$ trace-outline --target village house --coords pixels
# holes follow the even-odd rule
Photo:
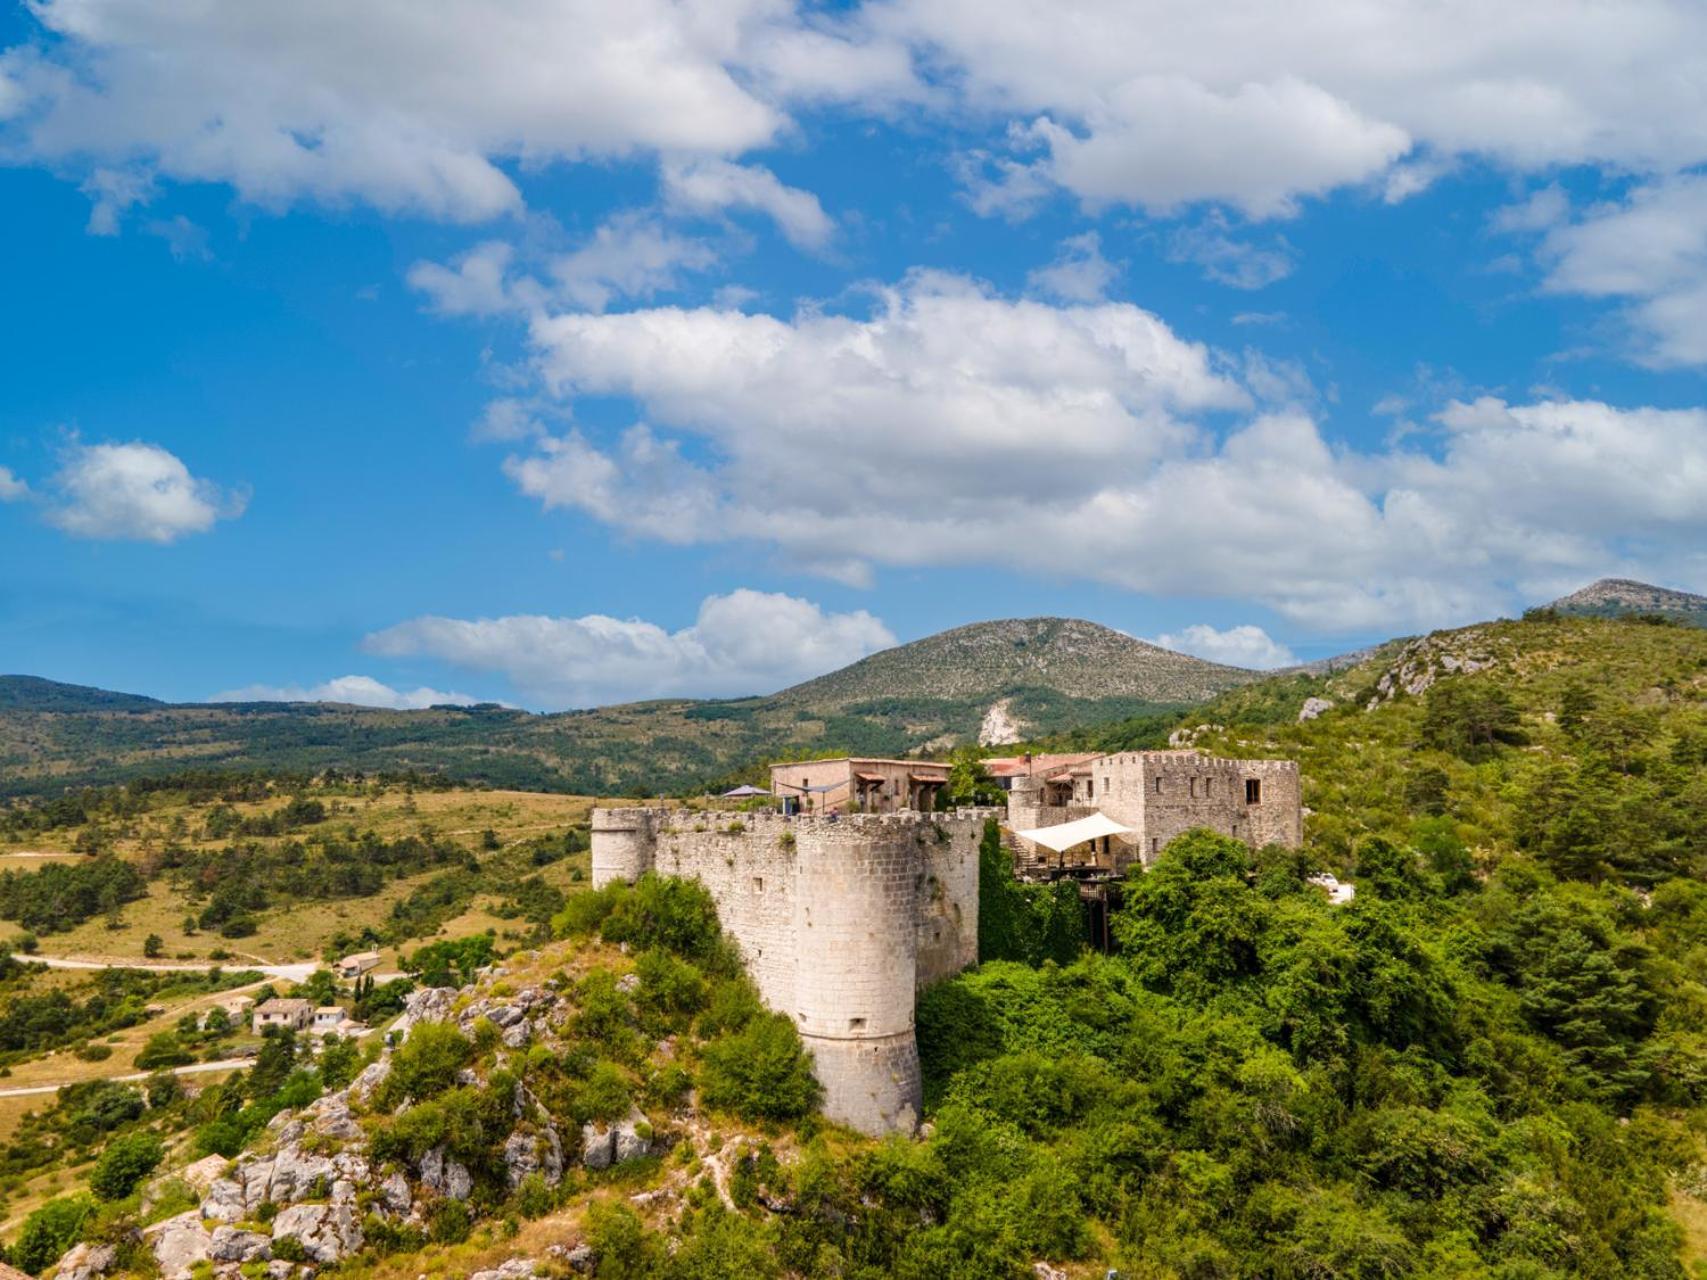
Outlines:
[[[308,1026],[314,1012],[314,1006],[305,999],[275,997],[260,1004],[254,1010],[252,1027],[255,1034],[261,1034],[267,1027],[282,1027],[299,1032]]]
[[[312,1030],[315,1034],[336,1034],[347,1019],[346,1012],[339,1006],[331,1005],[318,1007],[313,1010],[311,1022]]]
[[[340,959],[335,966],[338,977],[346,981],[353,981],[368,972],[378,967],[382,958],[378,951],[365,951],[348,955]]]
[[[939,793],[949,780],[949,765],[929,761],[847,757],[831,759],[775,764],[771,766],[771,793],[784,801],[784,811],[814,814],[847,813],[891,813],[906,810],[934,810]]]

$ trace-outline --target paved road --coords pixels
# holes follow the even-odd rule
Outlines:
[[[170,1069],[173,1075],[187,1075],[247,1068],[253,1064],[251,1059],[233,1058],[217,1061],[191,1064]],[[0,1089],[0,1098],[53,1094],[66,1085],[74,1083],[85,1083],[86,1079],[43,1085]],[[150,1076],[152,1072],[140,1072],[105,1078],[125,1082],[143,1081]]]
[[[207,972],[217,968],[233,971],[250,970],[258,972],[269,978],[298,983],[305,982],[314,971],[325,966],[312,963],[273,965],[234,960],[218,964],[210,962],[165,962],[59,957],[36,954],[16,956],[21,962],[38,963],[53,968],[76,970],[96,970],[118,968],[166,972]]]

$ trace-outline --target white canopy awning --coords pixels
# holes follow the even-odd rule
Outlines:
[[[1118,824],[1099,811],[1087,817],[1063,824],[1016,832],[1018,836],[1057,852],[1106,836],[1131,834],[1134,829]]]

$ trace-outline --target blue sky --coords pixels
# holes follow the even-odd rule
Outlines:
[[[1518,609],[1610,573],[1707,588],[1707,20],[1694,4],[1510,4],[1495,23],[1471,5],[1320,6],[1289,18],[1264,5],[924,0],[793,8],[783,0],[518,2],[500,24],[485,5],[309,2],[254,11],[147,0],[55,0],[0,16],[0,204],[6,281],[0,339],[0,668],[192,701],[217,696],[332,696],[401,706],[460,696],[552,709],[636,697],[769,691],[890,644],[984,617],[1073,614],[1222,660],[1266,666]]]

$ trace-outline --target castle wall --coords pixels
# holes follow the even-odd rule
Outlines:
[[[977,962],[978,846],[985,812],[786,818],[776,814],[712,815],[656,810],[595,810],[593,825],[594,885],[636,877],[647,869],[697,879],[710,891],[725,932],[734,941],[767,1006],[794,1018],[825,1092],[825,1114],[868,1133],[913,1130],[923,1102],[913,1021],[916,989]]]

